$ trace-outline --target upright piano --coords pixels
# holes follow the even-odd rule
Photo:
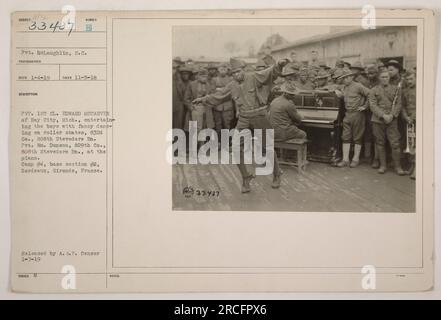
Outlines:
[[[307,133],[308,147],[308,159],[312,161],[317,161],[335,164],[341,159],[342,153],[341,142],[342,124],[342,120],[344,116],[344,104],[343,99],[339,97],[333,92],[321,90],[315,90],[311,91],[302,91],[298,96],[297,94],[294,101],[298,111],[305,117],[299,127]]]

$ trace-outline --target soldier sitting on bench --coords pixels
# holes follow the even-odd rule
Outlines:
[[[292,139],[306,139],[306,134],[303,130],[299,129],[297,125],[303,120],[303,116],[298,111],[293,101],[295,96],[298,92],[293,84],[289,82],[285,82],[281,88],[282,95],[273,100],[270,106],[269,116],[270,122],[274,130],[274,135],[275,141],[284,141]]]

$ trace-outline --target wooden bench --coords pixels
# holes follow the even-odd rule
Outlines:
[[[296,166],[298,169],[299,174],[306,169],[306,164],[308,163],[307,158],[307,139],[292,139],[284,141],[274,141],[274,149],[280,149],[280,158],[279,163],[287,165]],[[297,161],[286,161],[284,154],[284,150],[292,150],[296,151]]]

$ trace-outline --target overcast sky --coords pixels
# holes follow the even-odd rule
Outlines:
[[[179,56],[185,58],[197,58],[201,56],[212,58],[229,59],[231,53],[225,48],[225,44],[232,41],[237,44],[238,50],[234,55],[248,55],[249,47],[254,46],[256,53],[267,38],[272,34],[278,33],[283,37],[290,42],[300,39],[315,35],[329,32],[329,27],[325,26],[223,26],[181,26],[173,28],[173,56]]]

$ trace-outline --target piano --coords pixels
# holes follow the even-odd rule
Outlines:
[[[333,92],[321,90],[315,90],[311,91],[302,91],[296,96],[294,101],[298,111],[304,116],[304,120],[298,126],[307,133],[308,147],[308,160],[313,161],[325,162],[335,165],[342,157],[341,137],[342,129],[342,120],[344,116],[344,108],[343,99],[339,97]]]

